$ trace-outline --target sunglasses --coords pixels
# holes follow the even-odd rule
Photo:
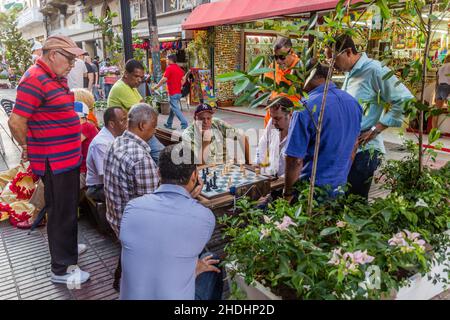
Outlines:
[[[279,60],[284,61],[288,55],[290,55],[292,50],[289,50],[286,54],[278,55],[272,55],[272,59],[275,60]]]
[[[69,56],[58,50],[55,51],[60,54],[66,58],[68,60],[69,64],[73,64],[75,61],[76,57],[72,55],[73,56]]]

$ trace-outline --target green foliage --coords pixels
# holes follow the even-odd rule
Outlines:
[[[26,71],[31,64],[31,44],[23,38],[21,33],[17,27],[17,17],[20,11],[16,9],[13,9],[5,13],[0,12],[0,43],[5,49],[5,56],[9,65],[19,77]]]
[[[197,67],[205,69],[210,69],[210,56],[209,49],[213,44],[214,33],[205,31],[198,31],[194,39],[187,44],[186,50],[188,54],[196,58],[198,60],[193,64]]]
[[[327,190],[316,189],[315,205],[312,216],[305,215],[306,198],[308,187],[307,183],[298,184],[299,202],[293,207],[284,200],[280,199],[269,205],[267,212],[255,208],[255,203],[244,199],[239,202],[239,215],[222,217],[219,222],[225,224],[225,236],[230,240],[225,249],[227,255],[226,264],[234,264],[237,273],[244,274],[247,284],[258,281],[283,298],[318,299],[378,299],[387,295],[410,282],[409,275],[417,272],[424,275],[432,269],[434,259],[450,268],[450,255],[444,251],[450,244],[450,237],[442,233],[450,227],[450,210],[447,202],[450,195],[450,165],[438,170],[427,170],[422,177],[417,177],[416,163],[417,149],[410,149],[411,153],[406,160],[391,160],[383,167],[381,177],[392,194],[384,198],[378,198],[369,204],[356,197],[339,197],[334,200],[326,200]],[[374,258],[372,262],[358,264],[348,257],[348,253],[365,254]],[[374,286],[368,286],[368,274],[375,269],[380,270]],[[294,223],[285,228],[280,226],[287,216]],[[404,245],[392,245],[396,237],[404,237]],[[432,275],[437,282],[448,283],[448,279]]]
[[[89,23],[100,30],[105,47],[105,56],[110,57],[112,65],[117,65],[122,64],[123,60],[123,46],[122,41],[119,35],[120,31],[119,28],[115,31],[113,24],[113,19],[119,16],[116,12],[107,11],[105,17],[98,17],[94,16],[92,12],[90,12],[85,22]]]
[[[105,100],[97,100],[99,101],[95,101],[94,105],[94,109],[99,111],[103,111],[106,110],[107,106],[107,101]]]

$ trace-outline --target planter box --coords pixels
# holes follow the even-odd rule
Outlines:
[[[218,101],[217,104],[219,107],[229,107],[234,105],[234,100],[230,100],[232,99],[228,100]]]
[[[393,293],[391,297],[386,299],[395,300],[429,300],[445,291],[443,283],[434,284],[429,280],[426,274],[423,278],[419,273],[410,278],[412,281],[410,286],[400,288],[398,292]],[[229,282],[235,282],[238,286],[247,296],[247,300],[281,300],[282,298],[272,293],[269,288],[263,286],[261,283],[257,282],[249,286],[245,282],[244,277],[238,274],[232,279],[228,279]],[[429,274],[432,275],[438,274],[443,278],[446,274],[449,279],[450,278],[450,274],[444,270],[445,266],[441,264],[436,264],[431,270]],[[227,274],[231,266],[226,266],[227,270]],[[447,253],[450,253],[450,248],[447,248]],[[450,234],[450,229],[445,233]]]
[[[160,104],[161,114],[164,115],[169,115],[170,113],[170,106],[169,102],[161,102]]]

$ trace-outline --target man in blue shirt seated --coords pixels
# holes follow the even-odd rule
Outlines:
[[[348,177],[350,188],[347,193],[359,195],[367,200],[374,173],[380,163],[380,156],[385,153],[384,145],[381,132],[389,127],[401,127],[403,119],[403,111],[405,102],[413,98],[412,94],[404,85],[400,83],[397,77],[393,76],[388,79],[382,78],[391,71],[388,67],[384,66],[378,61],[371,59],[364,53],[358,52],[351,37],[347,35],[341,35],[336,38],[335,51],[336,56],[335,65],[336,69],[345,73],[345,78],[342,89],[351,95],[363,105],[365,110],[361,125],[362,131],[358,139],[359,147]],[[332,58],[333,52],[331,48],[327,48],[325,52],[328,58]],[[389,111],[385,111],[385,104],[389,104]]]
[[[159,166],[161,185],[154,193],[145,195],[130,201],[126,207],[122,218],[120,236],[122,244],[122,277],[120,299],[192,300],[221,299],[223,282],[219,267],[213,266],[220,262],[209,254],[201,254],[215,227],[215,218],[212,212],[195,200],[202,190],[203,185],[192,155],[190,159],[184,157],[183,148],[179,144],[166,147],[160,154]]]
[[[331,187],[330,195],[335,195],[339,186],[345,186],[352,161],[352,153],[360,131],[360,123],[362,115],[362,109],[356,100],[347,93],[339,89],[331,81],[325,106],[321,135],[316,178],[316,185],[322,187]],[[284,197],[289,200],[293,198],[293,186],[300,176],[300,180],[309,180],[311,176],[318,120],[321,107],[326,79],[329,67],[310,61],[310,68],[314,67],[304,89],[309,95],[309,99],[303,102],[306,110],[294,112],[290,126],[287,140]]]

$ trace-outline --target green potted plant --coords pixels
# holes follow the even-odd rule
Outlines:
[[[271,204],[266,212],[256,208],[254,203],[242,199],[238,205],[240,212],[235,216],[225,216],[219,221],[225,225],[225,235],[229,241],[225,249],[227,256],[225,260],[229,275],[246,293],[249,298],[286,299],[332,299],[431,298],[444,290],[449,282],[450,246],[450,210],[448,206],[450,165],[437,170],[426,169],[425,177],[421,179],[422,189],[412,189],[405,183],[417,164],[412,156],[409,161],[391,160],[383,167],[382,176],[391,192],[386,198],[375,199],[370,205],[353,198],[339,198],[334,201],[322,202],[323,190],[319,190],[318,201],[311,216],[306,213],[308,186],[304,184],[298,186],[301,195],[297,205],[291,206],[282,198]],[[397,166],[402,166],[405,170],[399,175]]]

